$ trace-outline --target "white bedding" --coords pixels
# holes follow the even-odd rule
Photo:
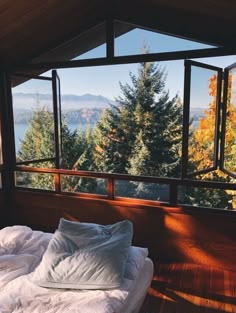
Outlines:
[[[71,290],[43,288],[36,285],[31,281],[32,273],[40,262],[50,240],[52,235],[38,231],[33,231],[29,228],[24,226],[14,226],[0,230],[0,313],[85,313],[104,313],[123,312],[122,308],[126,305],[131,293],[135,291],[137,281],[137,277],[134,279],[125,278],[122,284],[119,288],[108,290]],[[152,266],[149,265],[149,270],[147,284],[142,292],[142,296],[148,286],[149,281],[152,275]]]

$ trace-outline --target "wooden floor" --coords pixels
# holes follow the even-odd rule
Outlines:
[[[154,278],[140,313],[210,313],[236,312],[236,272],[232,272],[216,268],[191,264],[181,264],[174,263],[170,264],[158,264],[156,267]]]

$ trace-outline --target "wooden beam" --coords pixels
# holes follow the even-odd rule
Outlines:
[[[39,71],[37,70],[47,71],[54,68],[58,69],[63,68],[73,68],[110,65],[127,64],[145,62],[155,62],[177,60],[195,58],[212,57],[221,56],[232,55],[236,54],[236,46],[232,48],[213,48],[192,50],[157,53],[143,54],[128,56],[119,56],[112,58],[101,58],[81,60],[77,60],[56,62],[48,62],[33,64],[1,64],[0,68],[6,71],[14,72],[14,71],[18,72],[21,71],[25,72],[30,71]]]

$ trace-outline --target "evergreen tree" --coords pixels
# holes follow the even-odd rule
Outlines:
[[[127,151],[129,146],[129,142],[127,142],[127,127],[125,124],[125,120],[123,120],[119,107],[111,106],[111,108],[106,110],[103,114],[100,120],[95,128],[94,134],[95,140],[94,155],[94,159],[96,170],[103,172],[120,173],[125,173],[128,160],[129,151]]]
[[[119,106],[108,109],[98,124],[96,131],[96,163],[98,170],[111,172],[128,173],[138,175],[165,176],[178,176],[180,171],[180,153],[182,122],[182,108],[178,101],[177,96],[170,100],[168,93],[164,90],[166,74],[164,70],[159,66],[152,63],[141,63],[137,76],[130,74],[132,85],[126,84],[120,84],[122,94],[117,100]]]
[[[32,118],[29,123],[29,127],[21,143],[17,157],[18,161],[23,161],[38,160],[48,158],[55,158],[55,143],[54,139],[55,137],[53,113],[49,111],[47,107],[41,107],[38,103],[37,107],[33,113]],[[62,148],[63,146],[62,165],[63,168],[71,169],[75,163],[78,157],[82,152],[76,132],[71,132],[63,118],[62,125]],[[33,174],[25,173],[20,177],[21,185],[26,185],[33,188],[52,189],[54,188],[54,184],[53,175],[47,174]],[[51,168],[55,167],[55,160],[31,163],[32,166],[37,167]],[[74,188],[73,183],[70,188]]]
[[[95,170],[94,163],[94,133],[92,129],[88,127],[85,131],[78,134],[81,152],[79,156],[74,164],[72,169],[75,170],[93,171]],[[71,179],[78,181],[74,187],[74,191],[90,193],[96,193],[99,186],[99,180],[95,180],[94,178],[76,178],[78,177],[72,178],[71,176]]]
[[[99,122],[95,131],[95,161],[98,170],[103,172],[124,173],[136,175],[163,176],[171,177],[180,175],[180,158],[182,126],[182,107],[177,96],[169,100],[169,94],[165,90],[165,85],[166,73],[159,65],[152,63],[141,63],[137,75],[130,74],[131,84],[120,84],[122,95],[116,101],[118,106],[113,106],[105,112],[103,116]],[[117,183],[116,188],[118,194],[129,196],[138,196],[142,193],[142,197],[148,196],[156,199],[161,196],[155,193],[156,188],[155,184],[151,184],[147,187],[140,183],[122,184]]]

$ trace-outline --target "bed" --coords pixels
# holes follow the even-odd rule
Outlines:
[[[138,313],[143,302],[153,275],[153,263],[147,256],[147,249],[130,246],[129,248],[122,282],[119,287],[108,289],[95,289],[91,290],[81,289],[48,288],[37,285],[32,278],[35,274],[45,255],[50,243],[52,242],[53,234],[38,231],[34,231],[30,228],[25,226],[11,226],[0,230],[0,313],[7,313],[73,313]]]

